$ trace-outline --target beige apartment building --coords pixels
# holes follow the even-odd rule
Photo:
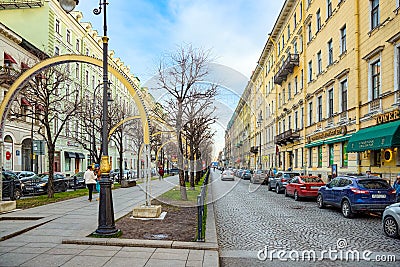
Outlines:
[[[266,43],[241,100],[242,104],[238,105],[226,131],[226,144],[225,151],[228,164],[237,167],[286,170],[290,168],[306,174],[321,174],[326,180],[331,174],[364,173],[368,170],[392,181],[400,169],[400,62],[400,0],[391,1],[325,0],[321,1],[301,0],[286,0]],[[243,162],[241,151],[250,152],[249,160]]]

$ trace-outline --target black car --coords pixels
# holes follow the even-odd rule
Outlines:
[[[19,198],[23,195],[22,194],[21,184],[16,174],[12,172],[8,171],[3,171],[2,174],[2,196],[4,197],[8,197],[12,200],[21,199]]]
[[[68,182],[68,186],[70,189],[79,188],[84,188],[86,187],[84,177],[84,173],[86,172],[77,172],[79,173],[75,173],[72,177],[70,177]]]
[[[63,192],[67,191],[68,187],[68,182],[66,178],[63,174],[59,173],[54,173],[54,181],[53,179],[54,185],[54,191],[57,192]],[[38,175],[41,179],[34,185],[34,193],[40,194],[42,193],[46,193],[48,188],[48,181],[49,175],[47,174],[40,174]]]

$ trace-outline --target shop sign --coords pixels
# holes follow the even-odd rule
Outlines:
[[[393,111],[392,111],[382,114],[378,115],[376,118],[376,124],[381,124],[393,121],[400,119],[400,110],[398,109]]]
[[[318,140],[323,139],[334,136],[341,135],[346,135],[347,131],[347,127],[345,126],[341,126],[339,127],[338,127],[322,132],[316,134],[308,137],[307,138],[308,143]]]

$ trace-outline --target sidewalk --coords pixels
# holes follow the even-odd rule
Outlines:
[[[140,240],[109,238],[87,238],[87,236],[97,229],[98,211],[98,201],[88,202],[86,196],[25,210],[20,210],[0,215],[0,262],[0,266],[138,266],[175,266],[219,266],[219,260],[213,209],[209,207],[207,227],[207,242],[201,243],[191,242]],[[145,197],[144,193],[139,186],[113,190],[113,197],[115,221],[130,212],[134,206],[144,203]],[[173,188],[178,182],[177,176],[167,178],[161,181],[157,180],[152,181],[151,195],[157,196]]]

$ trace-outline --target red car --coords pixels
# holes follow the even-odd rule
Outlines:
[[[289,182],[286,186],[285,192],[285,196],[294,196],[294,198],[297,202],[300,198],[316,198],[318,193],[318,189],[325,184],[322,180],[322,179],[316,176],[295,176]]]

